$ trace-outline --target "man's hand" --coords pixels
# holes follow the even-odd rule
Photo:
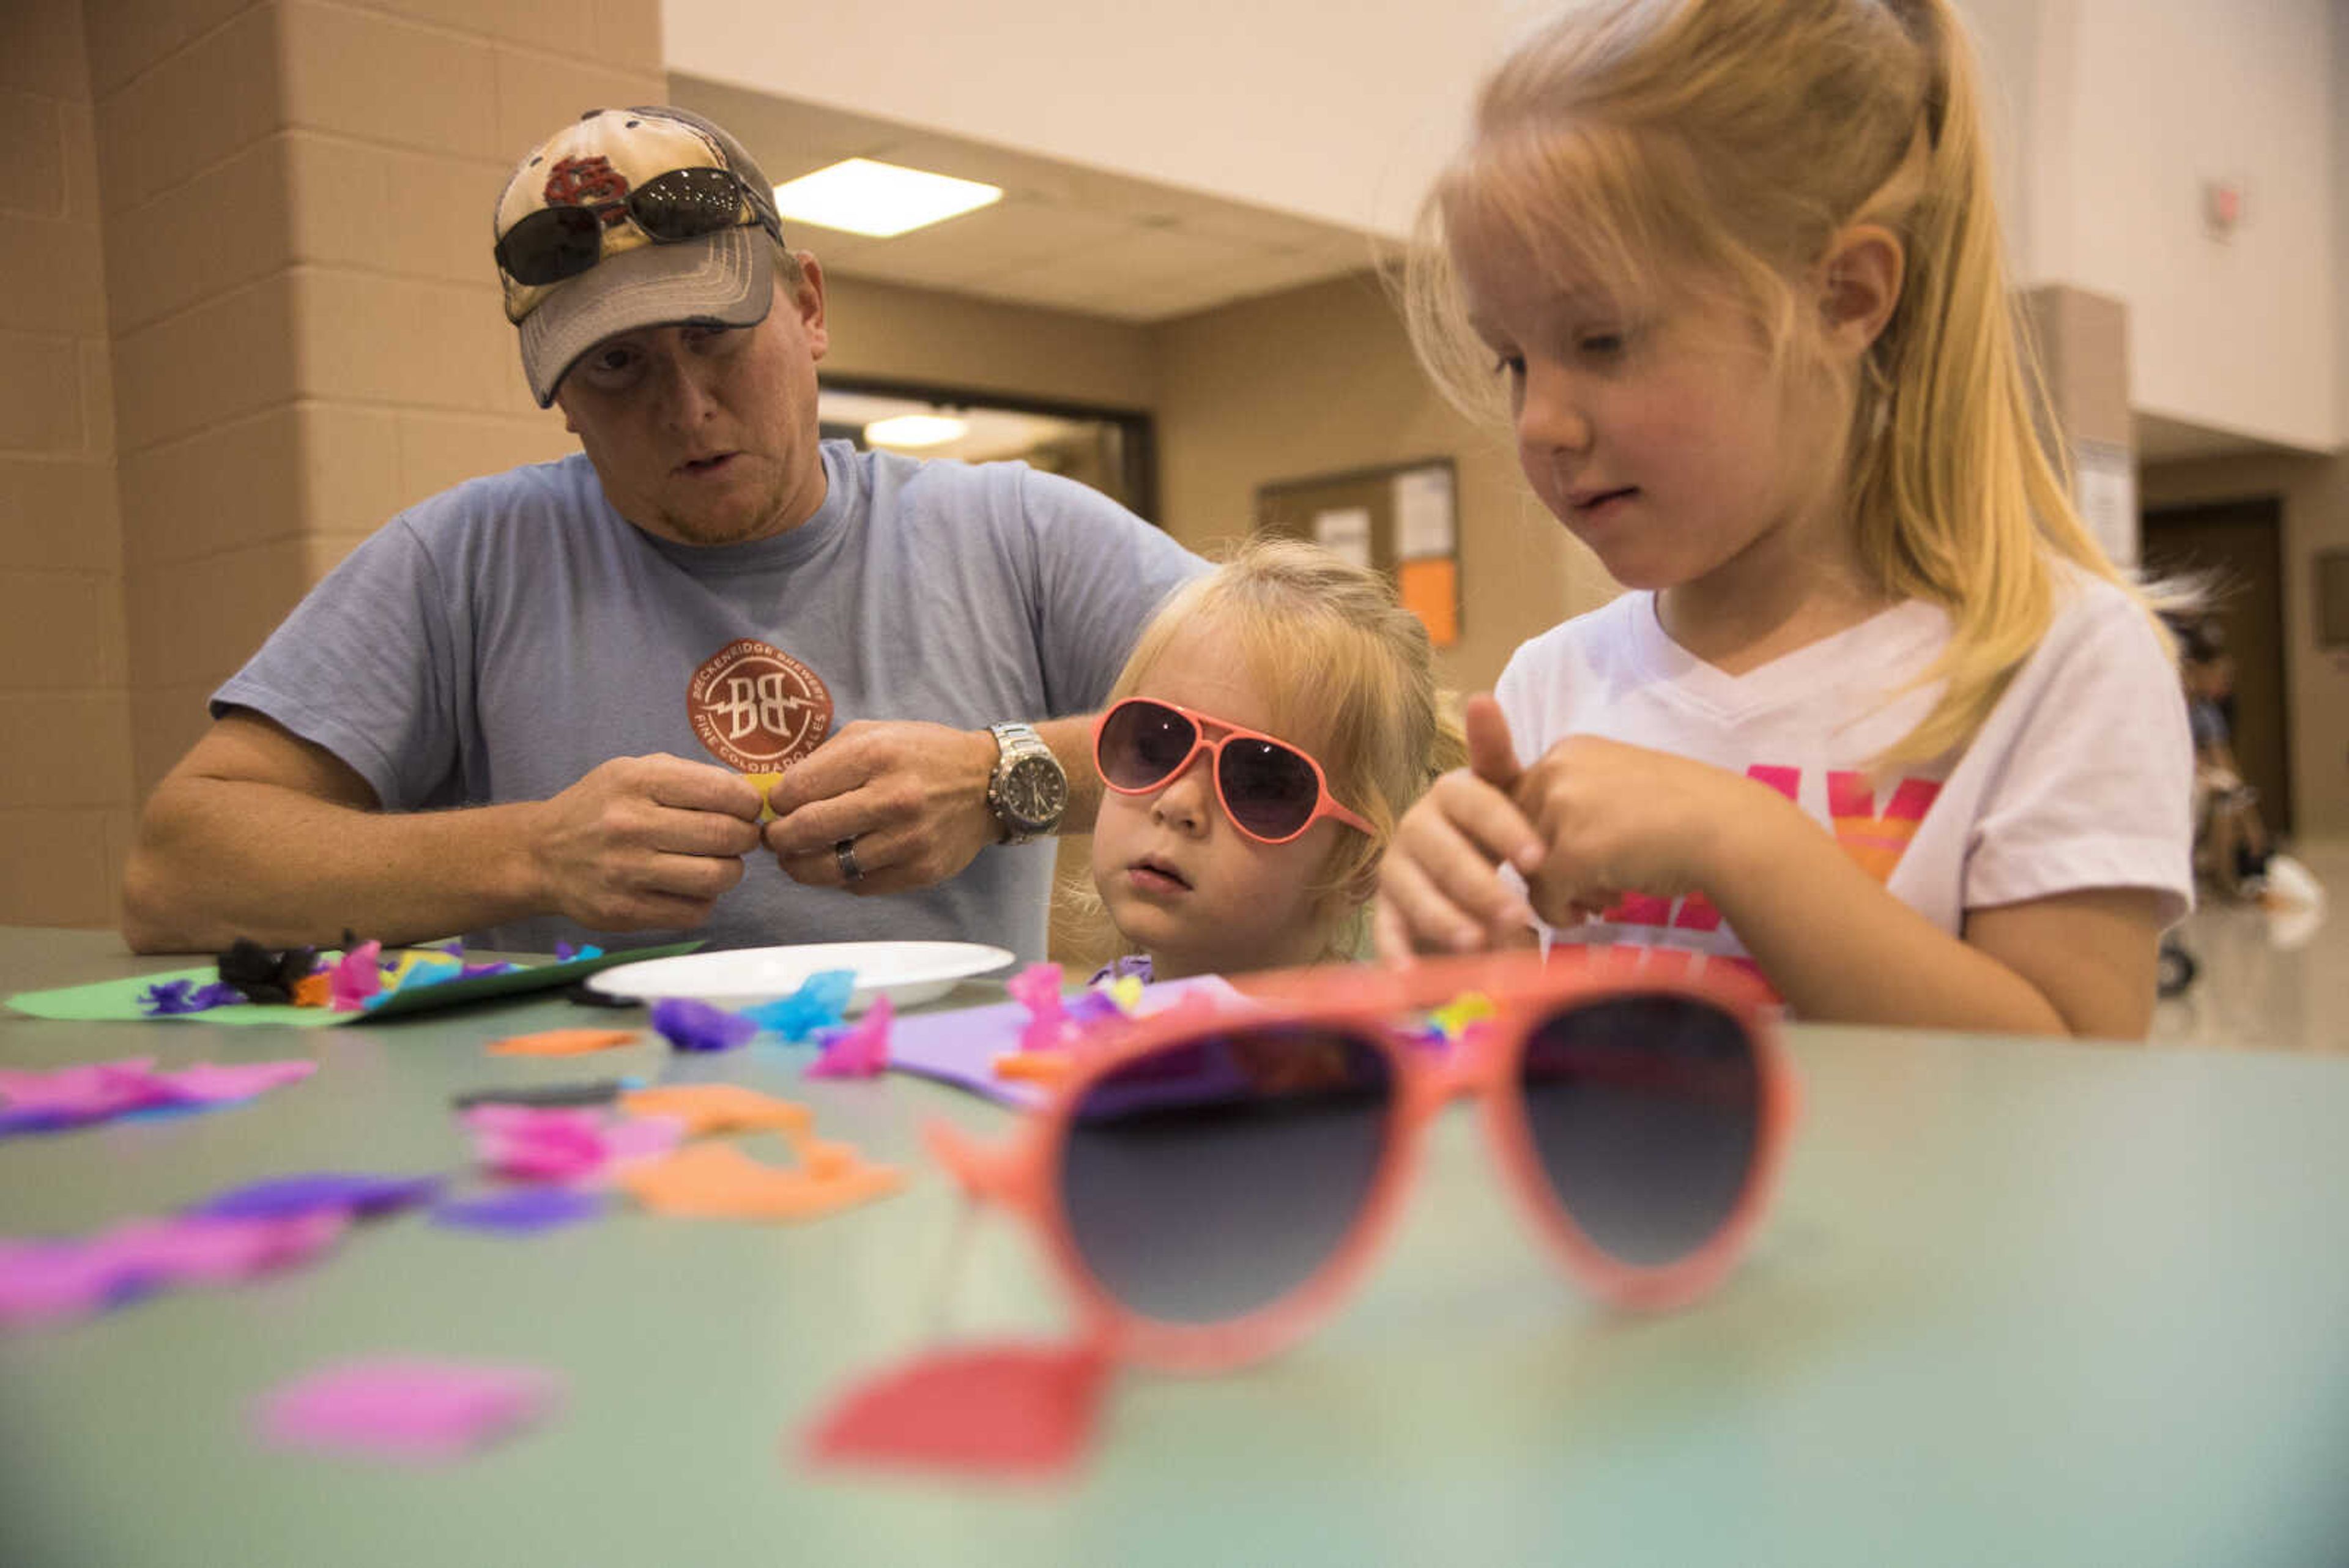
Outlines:
[[[992,734],[929,722],[862,721],[849,724],[783,774],[769,794],[776,819],[765,827],[765,842],[785,873],[804,885],[842,888],[859,894],[887,894],[936,885],[960,872],[983,848],[1000,840],[1001,829],[985,800],[999,749]],[[851,839],[861,877],[852,883],[845,877],[835,846]]]
[[[1529,873],[1541,864],[1546,846],[1510,794],[1520,776],[1506,720],[1493,699],[1482,695],[1468,701],[1464,716],[1471,765],[1443,775],[1402,818],[1382,862],[1372,929],[1380,958],[1401,964],[1421,950],[1468,950],[1504,944],[1531,925],[1531,910],[1497,871],[1506,863]]]
[[[664,754],[606,761],[536,809],[528,847],[542,885],[541,903],[594,930],[696,928],[709,919],[714,901],[741,880],[744,857],[760,845],[761,796],[755,784],[726,769]]]

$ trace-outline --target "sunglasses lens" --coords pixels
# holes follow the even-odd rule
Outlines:
[[[603,223],[595,212],[583,207],[552,207],[533,212],[520,221],[495,244],[496,263],[521,285],[548,286],[581,275],[595,265],[601,255]]]
[[[1061,1188],[1066,1220],[1080,1257],[1104,1290],[1133,1312],[1164,1323],[1197,1325],[1228,1323],[1279,1301],[1309,1281],[1337,1252],[1362,1214],[1392,1135],[1393,1078],[1384,1054],[1359,1039],[1330,1030],[1271,1028],[1208,1037],[1137,1058],[1095,1084],[1075,1108],[1061,1158]]]
[[[1521,1071],[1524,1103],[1532,1141],[1551,1191],[1577,1227],[1599,1248],[1626,1265],[1660,1268],[1692,1255],[1723,1230],[1744,1192],[1759,1145],[1762,1079],[1753,1041],[1736,1017],[1696,998],[1660,993],[1576,1006],[1538,1027],[1527,1040]]]
[[[1114,708],[1102,726],[1096,761],[1107,783],[1129,791],[1147,788],[1166,779],[1189,757],[1197,739],[1197,729],[1179,712],[1154,702],[1132,699]]]
[[[673,170],[647,182],[629,196],[629,214],[645,233],[658,242],[675,243],[705,235],[734,226],[743,213],[743,194],[734,176],[725,170],[711,168]]]
[[[1218,760],[1218,782],[1224,804],[1235,821],[1249,832],[1267,838],[1285,838],[1299,832],[1310,819],[1319,797],[1319,784],[1310,763],[1292,748],[1275,742],[1236,736],[1224,744]]]

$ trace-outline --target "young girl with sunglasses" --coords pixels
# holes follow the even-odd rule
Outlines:
[[[2168,650],[2146,601],[2086,534],[2034,433],[2028,365],[2013,327],[1972,63],[1949,0],[1602,0],[1576,7],[1521,45],[1482,88],[1470,142],[1433,192],[1407,291],[1415,343],[1436,379],[1463,401],[1505,392],[1523,468],[1540,499],[1630,592],[1527,643],[1466,717],[1474,769],[1447,776],[1403,822],[1382,874],[1378,945],[1391,956],[1521,940],[1534,918],[1573,937],[1674,948],[1757,969],[1797,1014],[1817,1019],[2137,1037],[2151,1018],[2159,932],[2189,906],[2190,751]]]
[[[1136,953],[1113,968],[1161,980],[1299,965],[1351,954],[1359,945],[1361,917],[1396,815],[1464,753],[1456,732],[1441,717],[1427,635],[1381,576],[1301,541],[1260,538],[1176,593],[1143,629],[1095,728],[1095,761],[1106,786],[1091,843],[1093,886],[1110,919]]]

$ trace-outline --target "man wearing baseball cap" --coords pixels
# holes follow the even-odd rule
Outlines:
[[[125,878],[125,935],[136,950],[215,950],[240,934],[274,944],[334,940],[346,929],[398,943],[462,931],[500,947],[538,951],[589,933],[701,934],[722,945],[876,938],[983,939],[1041,957],[1052,860],[1050,834],[1089,825],[1095,796],[1081,712],[1102,700],[1139,626],[1164,595],[1203,566],[1153,527],[1088,488],[1015,464],[928,463],[819,440],[815,367],[829,348],[821,267],[786,246],[766,177],[724,130],[678,109],[594,110],[532,151],[497,202],[493,252],[529,384],[542,407],[560,405],[581,453],[464,483],[398,514],[322,582],[211,702],[214,723],[150,798]]]

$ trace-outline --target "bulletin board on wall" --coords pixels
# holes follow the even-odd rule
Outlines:
[[[1294,536],[1321,545],[1351,560],[1381,571],[1395,582],[1400,600],[1425,624],[1434,647],[1456,645],[1461,631],[1456,472],[1453,459],[1443,457],[1266,483],[1256,491],[1256,525],[1259,532]]]

